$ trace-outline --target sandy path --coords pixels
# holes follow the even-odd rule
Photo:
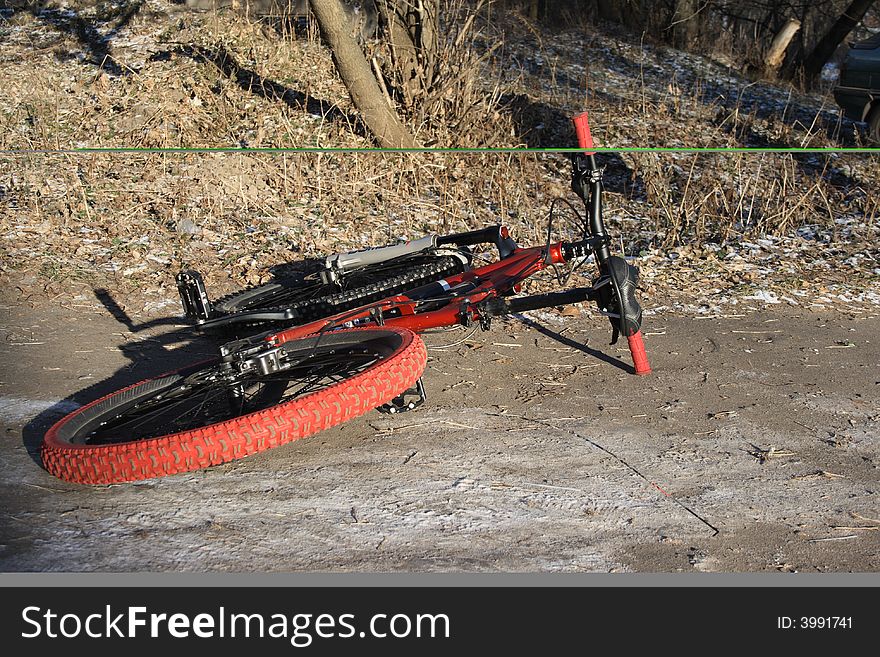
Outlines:
[[[4,571],[314,571],[476,570],[483,571],[875,571],[880,569],[880,434],[877,430],[880,320],[875,314],[815,313],[780,307],[742,317],[651,316],[647,330],[655,374],[636,378],[590,350],[626,359],[626,352],[608,345],[604,319],[539,317],[537,329],[515,319],[473,336],[471,344],[432,352],[425,378],[430,400],[416,412],[396,417],[375,413],[317,436],[210,470],[128,485],[89,487],[67,484],[48,475],[35,461],[41,434],[62,410],[104,391],[165,370],[212,350],[205,342],[190,343],[187,329],[138,317],[128,327],[100,307],[67,309],[46,303],[34,308],[6,301],[0,345],[0,481],[4,502],[0,518],[0,568]],[[719,535],[648,483],[652,481],[720,530]],[[646,476],[643,480],[614,457],[623,459]],[[448,336],[434,336],[428,344],[441,344]]]

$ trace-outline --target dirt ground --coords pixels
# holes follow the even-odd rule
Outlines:
[[[646,378],[629,375],[625,346],[608,347],[606,320],[588,313],[573,318],[547,313],[512,319],[449,349],[432,348],[425,376],[429,402],[412,413],[396,416],[372,414],[313,437],[212,469],[133,484],[93,487],[63,483],[39,467],[38,445],[47,426],[66,412],[102,393],[209,354],[215,346],[167,315],[127,316],[124,300],[24,301],[0,298],[0,464],[1,571],[712,571],[859,572],[880,570],[880,442],[877,429],[880,350],[880,312],[815,311],[778,305],[724,315],[690,315],[663,310],[646,318],[646,340],[655,372]],[[455,333],[426,335],[428,346],[439,347],[465,336]]]

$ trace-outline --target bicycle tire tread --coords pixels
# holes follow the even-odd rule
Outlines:
[[[403,335],[403,344],[395,353],[366,370],[326,388],[272,407],[201,428],[135,442],[111,444],[101,446],[72,444],[59,439],[59,433],[68,422],[84,422],[96,413],[105,412],[113,400],[121,405],[137,394],[146,394],[145,386],[156,389],[154,383],[175,375],[171,374],[138,383],[94,401],[63,418],[46,433],[41,450],[42,463],[48,472],[67,482],[89,484],[114,484],[176,474],[220,464],[241,458],[309,436],[359,416],[386,403],[413,386],[421,375],[427,362],[427,350],[418,336],[406,330],[390,329]]]

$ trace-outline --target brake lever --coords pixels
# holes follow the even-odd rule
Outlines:
[[[635,289],[638,278],[638,269],[628,263],[622,258],[618,256],[611,256],[603,266],[603,275],[607,276],[610,286],[605,288],[599,302],[599,309],[618,316],[609,318],[612,326],[612,345],[616,344],[622,331],[628,337],[636,333],[640,330],[642,318],[642,310],[635,296]]]

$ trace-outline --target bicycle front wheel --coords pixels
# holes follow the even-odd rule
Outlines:
[[[56,423],[45,435],[41,453],[44,466],[52,474],[69,482],[95,484],[119,483],[190,471],[238,459],[333,427],[388,402],[415,385],[425,366],[428,354],[420,337],[403,328],[343,330],[290,341],[272,350],[272,366],[240,366],[218,359],[197,364],[114,392],[75,411]]]

